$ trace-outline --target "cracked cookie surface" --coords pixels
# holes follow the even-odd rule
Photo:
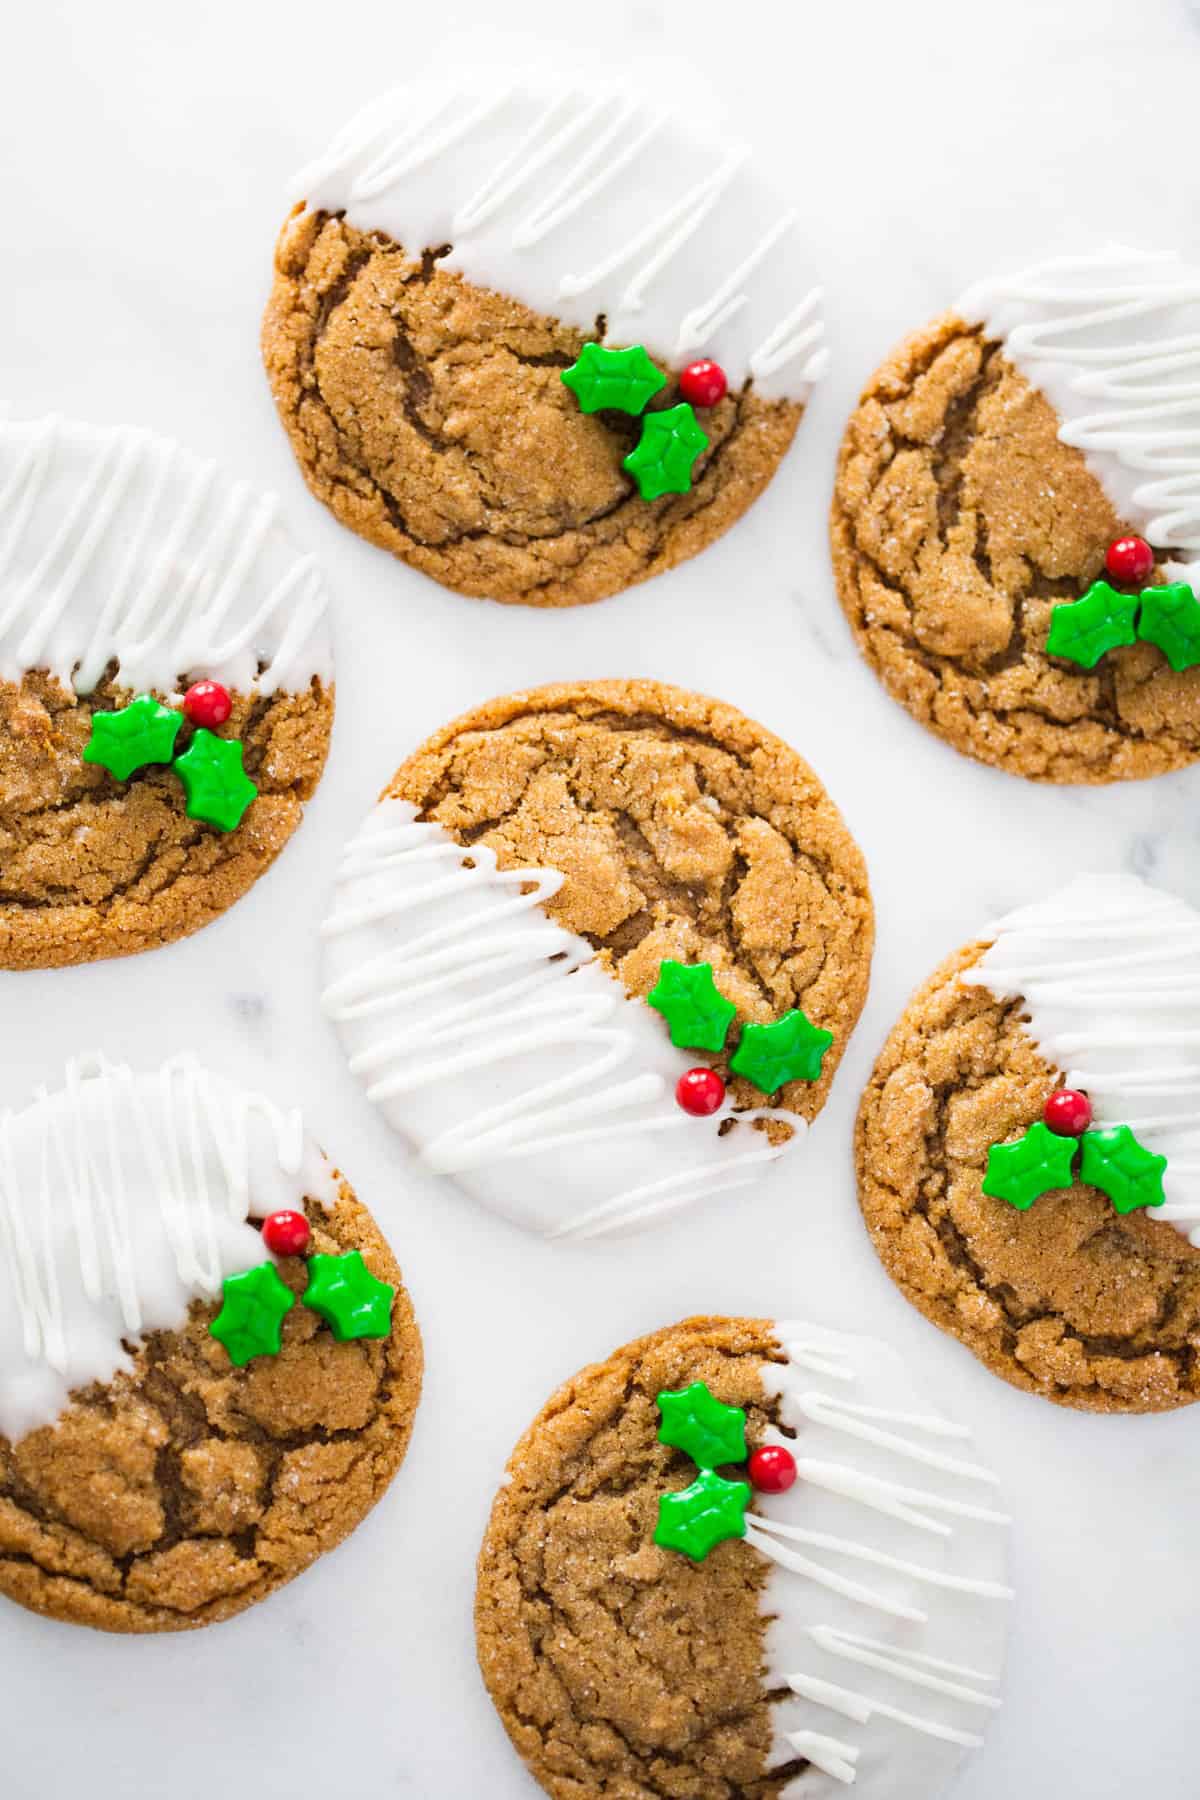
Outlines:
[[[1025,1213],[980,1191],[990,1145],[1013,1138],[1041,1117],[1045,1101],[1059,1080],[1022,1027],[1022,1002],[1003,1003],[956,978],[981,957],[986,945],[976,943],[949,959],[911,1001],[879,1057],[861,1104],[855,1139],[860,1203],[877,1250],[889,1273],[912,1303],[1007,1381],[1063,1405],[1096,1412],[1158,1412],[1200,1400],[1200,1255],[1174,1227],[1137,1212],[1119,1216],[1103,1193],[1082,1184],[1044,1195]]]
[[[0,682],[0,966],[17,969],[54,967],[133,953],[173,941],[211,921],[245,893],[274,860],[298,824],[325,762],[333,716],[333,691],[314,679],[308,690],[261,697],[234,693],[232,714],[221,734],[242,739],[245,768],[260,790],[238,828],[227,833],[188,818],[183,784],[167,766],[147,767],[120,783],[99,765],[82,762],[94,712],[124,706],[134,695],[107,676],[93,694],[74,696],[44,672],[32,672],[18,684]],[[193,728],[185,721],[175,747],[185,750]]]
[[[420,1335],[395,1260],[374,1222],[344,1182],[331,1209],[308,1202],[313,1252],[360,1250],[373,1273],[397,1288],[388,1338],[338,1343],[312,1312],[296,1305],[284,1319],[282,1352],[235,1369],[207,1328],[218,1307],[197,1301],[182,1330],[153,1332],[138,1352],[132,1373],[78,1393],[57,1422],[11,1443],[0,1435],[0,1593],[51,1618],[117,1632],[185,1630],[229,1618],[287,1582],[347,1536],[381,1496],[405,1455],[422,1382]],[[301,1260],[280,1262],[281,1277],[298,1293],[306,1282]]]
[[[558,1800],[620,1794],[623,1800],[659,1800],[685,1794],[699,1800],[775,1800],[804,1766],[799,1760],[770,1771],[771,1708],[763,1677],[767,1619],[759,1604],[768,1564],[737,1541],[722,1542],[700,1565],[652,1543],[661,1491],[686,1486],[695,1473],[687,1456],[658,1442],[657,1393],[703,1379],[718,1400],[747,1410],[747,1440],[754,1443],[772,1415],[759,1371],[782,1354],[767,1321],[696,1318],[640,1339],[572,1378],[551,1398],[516,1447],[494,1505],[479,1559],[475,1617],[479,1658],[485,1682],[510,1738],[544,1789]]]
[[[1155,646],[1144,642],[1108,653],[1090,673],[1044,651],[1053,605],[1078,599],[1102,570],[1106,548],[1126,529],[1079,450],[1058,440],[1058,414],[980,330],[949,314],[906,340],[874,375],[848,425],[839,455],[831,522],[833,556],[839,596],[861,650],[887,689],[919,722],[970,756],[1027,778],[1055,782],[1102,783],[1178,770],[1200,756],[1200,668],[1175,674]]]
[[[661,683],[632,680],[555,685],[495,700],[443,728],[400,768],[384,796],[410,801],[464,846],[481,841],[495,851],[500,867],[552,867],[566,879],[543,909],[561,926],[589,941],[631,995],[643,997],[655,984],[662,959],[712,963],[717,985],[745,1021],[766,1023],[795,1006],[835,1037],[818,1081],[786,1083],[774,1103],[811,1119],[820,1110],[865,998],[873,938],[873,916],[864,862],[840,815],[812,770],[785,743],[729,706]],[[739,1105],[759,1106],[763,1096],[746,1081],[731,1079],[730,1092]],[[728,1075],[728,1057],[710,1059]]]
[[[274,283],[262,328],[263,356],[277,407],[309,488],[349,528],[459,593],[510,602],[562,606],[597,600],[668,569],[700,551],[733,523],[765,487],[791,442],[803,408],[794,402],[764,400],[747,387],[699,415],[711,444],[696,466],[692,491],[646,503],[619,464],[639,439],[640,421],[612,411],[585,416],[559,376],[576,358],[588,336],[438,266],[445,245],[414,255],[381,233],[363,233],[337,216],[297,211],[285,225],[276,250]],[[654,399],[653,407],[672,406],[679,397],[673,381]]]

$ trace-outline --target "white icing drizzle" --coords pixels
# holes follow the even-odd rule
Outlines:
[[[1014,911],[989,929],[993,942],[980,960],[960,977],[965,985],[982,985],[999,1000],[1023,999],[1028,1015],[1022,1023],[1044,1059],[1064,1074],[1066,1085],[1088,1092],[1097,1125],[1128,1124],[1147,1148],[1168,1158],[1164,1182],[1165,1203],[1145,1216],[1172,1224],[1195,1244],[1200,1244],[1200,916],[1185,902],[1153,888],[1131,875],[1081,876],[1047,900]]]
[[[790,1748],[812,1765],[848,1786],[856,1782],[856,1766],[859,1754],[858,1747],[814,1730],[808,1729],[787,1734]]]
[[[767,1442],[787,1443],[797,1458],[798,1480],[785,1495],[756,1495],[747,1520],[747,1540],[773,1563],[762,1601],[768,1624],[766,1686],[791,1696],[775,1704],[772,1768],[801,1756],[809,1765],[785,1790],[809,1797],[829,1790],[819,1784],[860,1785],[880,1796],[937,1792],[961,1751],[980,1744],[978,1712],[996,1709],[995,1676],[979,1671],[999,1664],[1003,1639],[1003,1603],[1012,1597],[1003,1577],[1007,1517],[977,1497],[996,1482],[989,1469],[936,1447],[939,1440],[969,1441],[968,1431],[923,1408],[901,1360],[883,1345],[797,1323],[774,1328],[789,1360],[763,1366],[763,1388],[778,1401],[781,1430],[767,1433]],[[813,1373],[857,1389],[863,1399],[814,1391],[807,1384]],[[824,1728],[830,1712],[862,1728],[857,1742],[830,1735]],[[937,1491],[910,1485],[912,1464],[938,1471]],[[842,1571],[847,1562],[879,1572],[869,1586]],[[863,1635],[863,1617],[889,1634]],[[914,1711],[913,1689],[930,1698]],[[808,1610],[815,1594],[822,1596],[815,1620]],[[860,1672],[848,1686],[847,1663]]]
[[[910,1651],[898,1651],[883,1643],[824,1626],[809,1627],[809,1637],[822,1648],[862,1665],[899,1674],[913,1685],[939,1692],[996,1710],[1001,1704],[997,1696],[962,1684],[969,1682],[995,1683],[996,1677],[956,1663]],[[1002,1597],[1011,1597],[1011,1590],[1003,1589]],[[951,1741],[961,1741],[948,1732]],[[957,1680],[947,1680],[946,1676],[955,1676]]]
[[[500,870],[488,846],[461,847],[438,823],[421,823],[410,803],[388,799],[377,806],[343,856],[333,912],[323,925],[329,978],[322,1000],[371,1099],[419,1149],[422,1161],[515,1221],[555,1237],[588,1238],[641,1228],[707,1196],[746,1185],[784,1152],[752,1125],[765,1117],[785,1120],[799,1138],[805,1122],[793,1113],[764,1108],[736,1112],[730,1103],[706,1119],[691,1118],[673,1100],[674,1083],[696,1059],[672,1047],[664,1023],[642,1001],[630,999],[584,941],[561,929],[542,909],[563,879],[551,869]]]
[[[260,1096],[240,1091],[187,1056],[176,1056],[154,1073],[140,1074],[95,1054],[68,1063],[62,1091],[37,1090],[32,1106],[0,1114],[0,1433],[13,1440],[58,1416],[73,1391],[92,1382],[104,1382],[133,1363],[125,1344],[151,1331],[181,1325],[193,1298],[218,1296],[224,1277],[266,1259],[260,1236],[246,1221],[312,1198],[323,1203],[334,1197],[332,1174],[322,1155],[305,1139],[299,1113],[284,1114]]]
[[[1149,253],[1113,246],[1093,254],[1058,258],[1007,277],[981,283],[964,296],[956,309],[967,319],[982,321],[1020,371],[1051,400],[1061,418],[1060,439],[1081,449],[1116,508],[1158,548],[1188,553],[1167,569],[1172,576],[1200,586],[1200,272],[1173,253]]]
[[[939,1418],[896,1413],[887,1409],[852,1405],[836,1398],[797,1390],[791,1397],[797,1411],[810,1422],[824,1424],[868,1443],[877,1445],[939,1470],[971,1480],[994,1484],[996,1479],[988,1470],[949,1456],[923,1443],[906,1439],[871,1422],[877,1420],[905,1426],[930,1435],[968,1439],[970,1431]]]
[[[1006,1585],[982,1579],[954,1576],[900,1559],[853,1541],[772,1520],[750,1521],[750,1536],[764,1552],[785,1566],[795,1568],[803,1563],[803,1572],[812,1574],[816,1567],[806,1559],[798,1558],[786,1547],[793,1542],[835,1552],[852,1559],[890,1568],[908,1576],[914,1581],[994,1598],[1012,1598],[1012,1591]],[[895,1604],[881,1597],[859,1595],[872,1605],[878,1605],[882,1611],[896,1611]],[[900,1615],[924,1620],[927,1616],[923,1611],[905,1611]],[[823,1571],[813,1578],[828,1582],[827,1572]]]
[[[970,1678],[974,1672],[960,1665],[907,1652],[898,1653],[879,1643],[818,1627],[810,1629],[810,1636],[829,1653],[870,1666],[893,1677],[979,1707],[997,1709],[1000,1703],[995,1696],[969,1687],[960,1680],[947,1680],[946,1675]],[[796,1695],[865,1725],[878,1715],[913,1730],[964,1748],[981,1748],[984,1739],[976,1733],[872,1699],[834,1683],[802,1673],[789,1675],[789,1684]],[[791,1734],[790,1740],[796,1748],[796,1737],[804,1734]],[[929,1672],[931,1668],[946,1672],[938,1676]],[[975,1679],[993,1680],[989,1675]]]
[[[861,1503],[933,1534],[948,1537],[952,1535],[952,1528],[928,1516],[929,1511],[940,1511],[960,1517],[1003,1525],[1010,1523],[1007,1516],[994,1510],[888,1481],[880,1481],[859,1471],[805,1457],[796,1457],[798,1476],[807,1482]]]
[[[51,417],[33,422],[0,422],[0,679],[16,681],[29,670],[47,668],[66,688],[89,694],[115,660],[123,685],[168,696],[191,676],[208,676],[246,693],[304,689],[315,674],[328,683],[332,673],[323,579],[313,557],[299,552],[283,528],[277,499],[220,476],[218,467],[145,430],[94,427]]]
[[[588,331],[603,314],[607,343],[643,343],[652,355],[675,367],[701,353],[718,359],[735,387],[750,379],[767,396],[803,399],[827,366],[821,306],[798,213],[775,196],[745,149],[663,107],[614,86],[583,85],[562,74],[531,70],[504,75],[492,69],[395,90],[369,105],[291,185],[312,210],[342,212],[362,230],[384,232],[414,253],[451,244],[444,266]]]

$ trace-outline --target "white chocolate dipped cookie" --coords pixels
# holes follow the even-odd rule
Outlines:
[[[847,1789],[883,1800],[936,1800],[965,1753],[978,1749],[999,1697],[1007,1610],[1007,1520],[994,1477],[977,1456],[967,1430],[939,1413],[897,1353],[879,1342],[797,1322],[697,1317],[638,1340],[570,1379],[550,1400],[512,1453],[477,1564],[476,1634],[483,1677],[509,1735],[540,1785],[556,1800],[661,1790],[664,1769],[678,1792],[751,1795],[761,1800],[830,1800]]]
[[[753,1185],[773,1162],[796,1149],[824,1099],[865,997],[874,928],[863,860],[816,776],[786,744],[730,707],[659,683],[623,681],[557,685],[494,701],[441,730],[403,765],[345,854],[327,922],[324,1005],[369,1096],[430,1167],[513,1222],[553,1237],[587,1238],[642,1229],[708,1196]]]
[[[323,770],[332,720],[333,685],[324,582],[313,558],[299,551],[281,520],[278,503],[165,439],[131,428],[96,427],[50,418],[28,423],[0,422],[0,968],[49,967],[141,951],[183,936],[211,920],[248,890],[291,836]]]
[[[556,607],[599,599],[675,565],[716,539],[758,497],[790,444],[811,387],[826,366],[820,293],[794,195],[780,194],[746,146],[660,97],[640,98],[627,85],[585,83],[573,72],[491,70],[434,75],[384,95],[361,113],[294,182],[295,209],[280,236],[261,342],[275,401],[308,485],[344,524],[459,593]]]
[[[345,1537],[383,1493],[405,1454],[421,1383],[421,1341],[393,1254],[349,1185],[306,1135],[300,1118],[178,1056],[149,1074],[92,1055],[69,1063],[62,1089],[39,1092],[29,1107],[0,1113],[0,1593],[50,1617],[118,1632],[178,1631],[226,1618],[268,1595]]]
[[[882,1052],[862,1101],[856,1142],[861,1205],[879,1255],[907,1298],[1008,1381],[1064,1405],[1103,1412],[1167,1410],[1200,1399],[1200,1027],[1200,916],[1187,904],[1128,875],[1081,877],[1047,900],[1019,909],[947,961],[915,995]]]
[[[1115,248],[1061,258],[973,287],[948,314],[902,343],[870,381],[843,439],[831,518],[838,592],[860,648],[890,693],[930,730],[975,758],[1038,781],[1102,783],[1182,768],[1200,756],[1200,272],[1178,256]]]

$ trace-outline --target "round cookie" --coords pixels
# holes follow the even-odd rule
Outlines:
[[[421,1386],[421,1341],[393,1254],[347,1182],[303,1133],[301,1120],[178,1057],[149,1075],[91,1056],[68,1065],[64,1088],[0,1118],[0,1593],[48,1617],[116,1632],[180,1631],[228,1618],[274,1591],[344,1539],[381,1496],[404,1457]]]
[[[137,952],[182,937],[221,914],[266,870],[294,830],[325,764],[334,703],[324,583],[312,557],[300,554],[280,521],[276,499],[223,478],[215,466],[146,431],[94,427],[50,418],[0,427],[0,968],[52,967]],[[208,708],[183,699],[193,682],[217,683]]]
[[[910,1301],[1006,1380],[1060,1404],[1096,1412],[1159,1412],[1200,1399],[1200,1030],[1200,918],[1189,906],[1128,876],[1083,877],[1049,900],[1014,913],[946,962],[916,994],[888,1040],[862,1099],[857,1131],[859,1191],[864,1217],[884,1265]],[[1066,1103],[1068,1134],[1052,1096],[1064,1089],[1087,1100]]]
[[[367,108],[294,183],[298,205],[281,232],[262,334],[264,361],[279,413],[309,488],[350,528],[458,593],[556,607],[597,600],[681,563],[720,536],[763,490],[790,444],[811,386],[826,364],[819,295],[796,210],[774,194],[742,147],[660,105],[567,76],[489,71],[434,78],[394,92]],[[725,384],[680,378],[697,361],[718,363]]]
[[[849,1787],[880,1800],[903,1794],[935,1800],[966,1748],[977,1747],[997,1699],[1009,1589],[1004,1584],[1007,1530],[991,1473],[974,1459],[969,1432],[940,1416],[898,1356],[885,1345],[806,1324],[697,1317],[634,1342],[566,1382],[517,1444],[494,1504],[479,1560],[475,1628],[482,1674],[507,1732],[538,1782],[556,1800],[677,1793],[765,1800],[825,1800]]]
[[[1034,780],[1099,784],[1179,769],[1200,755],[1200,286],[1180,259],[1113,250],[1064,259],[972,289],[950,313],[905,341],[874,375],[847,427],[838,461],[831,525],[837,591],[861,649],[889,692],[921,723],[969,756]],[[1106,551],[1131,530],[1152,546],[1152,573],[1064,617],[1106,574]],[[1166,606],[1185,637],[1154,622],[1154,613]],[[1147,609],[1138,594],[1175,586]],[[1081,635],[1062,628],[1076,621],[1090,629]]]
[[[865,997],[874,931],[863,859],[815,774],[786,744],[726,705],[654,681],[613,681],[552,686],[492,701],[441,730],[403,764],[345,854],[325,935],[325,1006],[369,1095],[434,1170],[449,1174],[464,1191],[528,1229],[575,1238],[641,1229],[710,1194],[748,1185],[801,1138],[822,1104]]]

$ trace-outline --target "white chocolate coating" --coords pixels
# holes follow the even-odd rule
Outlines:
[[[328,684],[333,674],[324,583],[314,557],[300,553],[281,523],[278,500],[222,476],[216,463],[203,461],[170,441],[133,428],[96,427],[51,417],[33,422],[0,422],[0,679],[17,681],[30,670],[47,669],[68,689],[90,694],[114,660],[124,685],[169,697],[196,678],[212,678],[244,693],[305,690],[315,675]]]
[[[442,266],[589,332],[603,315],[606,342],[619,346],[640,342],[660,362],[676,368],[700,356],[717,359],[735,389],[749,379],[766,397],[803,400],[826,366],[821,297],[797,211],[771,189],[743,146],[719,137],[704,117],[693,124],[681,114],[612,86],[586,85],[567,73],[486,71],[434,78],[392,91],[366,107],[292,184],[293,195],[314,210],[343,213],[358,229],[384,232],[414,255],[449,244]]]
[[[676,1081],[698,1058],[671,1045],[665,1022],[642,1001],[630,999],[585,943],[556,925],[540,907],[561,886],[562,875],[551,869],[497,870],[495,855],[483,844],[464,849],[437,823],[419,823],[409,802],[385,799],[371,812],[340,867],[333,912],[325,923],[327,985],[322,999],[369,1097],[418,1149],[426,1166],[450,1175],[473,1197],[524,1227],[551,1236],[583,1238],[637,1230],[709,1195],[745,1185],[789,1146],[772,1146],[754,1119],[784,1118],[798,1140],[806,1123],[792,1112],[723,1108],[705,1119],[687,1115],[673,1099]]]
[[[969,1432],[931,1409],[899,1356],[882,1343],[794,1321],[774,1327],[789,1360],[762,1368],[765,1391],[779,1399],[781,1423],[796,1435],[770,1431],[764,1441],[786,1444],[798,1461],[798,1480],[782,1495],[755,1494],[747,1520],[749,1541],[773,1563],[761,1600],[768,1617],[766,1686],[792,1694],[773,1708],[772,1768],[805,1756],[811,1765],[784,1789],[799,1800],[830,1800],[849,1785],[875,1800],[936,1800],[965,1750],[977,1747],[998,1697],[1006,1623],[1007,1520],[997,1496],[995,1477],[973,1458]]]
[[[246,1221],[301,1204],[306,1196],[325,1204],[335,1196],[332,1172],[322,1153],[305,1138],[299,1113],[284,1114],[260,1096],[241,1091],[182,1056],[145,1075],[94,1055],[69,1063],[62,1091],[39,1090],[29,1108],[0,1114],[0,1433],[12,1440],[60,1415],[71,1392],[133,1366],[125,1345],[154,1330],[180,1327],[194,1298],[218,1298],[224,1277],[267,1260],[260,1235]]]
[[[1022,374],[1045,394],[1061,417],[1061,441],[1079,447],[1116,509],[1158,549],[1180,553],[1167,567],[1170,577],[1200,587],[1200,272],[1175,254],[1153,254],[1114,246],[1092,255],[1066,257],[974,286],[955,308],[966,320],[981,321]]]
[[[977,964],[960,977],[967,985],[981,985],[1000,1000],[1023,998],[1029,1014],[1025,1027],[1044,1059],[1063,1073],[1067,1086],[1087,1092],[1097,1125],[1129,1125],[1146,1148],[1169,1159],[1163,1185],[1167,1203],[1146,1216],[1172,1225],[1200,1245],[1200,916],[1183,901],[1155,889],[1132,875],[1081,876],[1050,898],[1012,912],[989,929],[994,941]]]

